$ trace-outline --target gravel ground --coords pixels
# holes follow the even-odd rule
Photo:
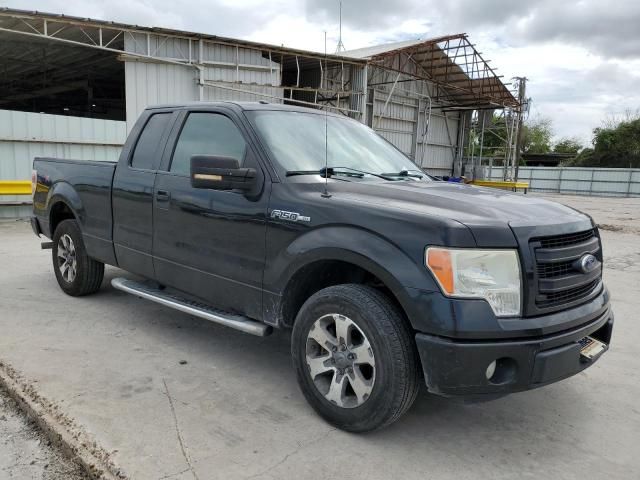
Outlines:
[[[18,409],[16,403],[0,388],[0,480],[16,479],[23,480],[29,479],[56,480],[79,480],[87,478],[82,473],[79,467],[72,462],[56,449],[34,424],[25,417]]]
[[[561,203],[587,213],[592,216],[594,220],[598,225],[601,231],[624,233],[640,235],[640,197],[621,198],[619,197],[594,197],[570,195],[556,195],[538,194],[534,193],[533,195],[542,196],[547,199]]]

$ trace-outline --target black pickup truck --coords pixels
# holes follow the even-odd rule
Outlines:
[[[589,216],[544,199],[434,180],[372,130],[352,119],[309,109],[274,104],[225,102],[174,105],[147,109],[136,122],[117,163],[35,158],[33,231],[49,238],[56,278],[64,293],[75,296],[95,293],[102,284],[105,263],[136,275],[111,280],[116,288],[184,312],[256,335],[268,335],[274,327],[292,329],[291,352],[300,387],[314,410],[341,429],[360,432],[391,424],[411,406],[423,381],[430,393],[473,400],[494,398],[558,381],[584,370],[608,349],[614,320],[608,293],[602,281],[602,248],[598,230]]]

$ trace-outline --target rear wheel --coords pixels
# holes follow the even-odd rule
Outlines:
[[[72,296],[82,296],[96,292],[100,288],[104,274],[104,264],[93,259],[87,255],[80,230],[75,220],[64,220],[57,226],[53,238],[52,260],[57,281],[63,291]]]
[[[340,285],[326,288],[313,295],[302,307],[295,322],[292,338],[292,354],[299,384],[306,398],[314,409],[327,421],[344,430],[356,432],[363,432],[386,426],[400,418],[415,400],[419,385],[417,357],[410,329],[398,309],[379,291],[363,285]]]

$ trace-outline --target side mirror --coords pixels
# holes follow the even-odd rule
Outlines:
[[[191,184],[193,188],[221,190],[229,190],[238,189],[244,191],[251,191],[256,184],[257,180],[256,170],[251,168],[240,168],[238,160],[228,157],[217,156],[209,155],[193,155],[190,160],[191,178]]]

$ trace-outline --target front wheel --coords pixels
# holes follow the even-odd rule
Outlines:
[[[104,274],[104,264],[88,256],[85,248],[80,230],[75,220],[63,220],[54,231],[52,256],[54,271],[59,285],[64,292],[72,296],[84,296],[95,292],[100,288]]]
[[[299,384],[305,397],[318,414],[330,423],[344,430],[355,432],[365,432],[389,425],[402,416],[415,400],[419,387],[418,364],[413,338],[407,323],[395,305],[379,291],[363,285],[348,284],[329,287],[318,292],[305,302],[295,321],[292,338],[292,354]]]

